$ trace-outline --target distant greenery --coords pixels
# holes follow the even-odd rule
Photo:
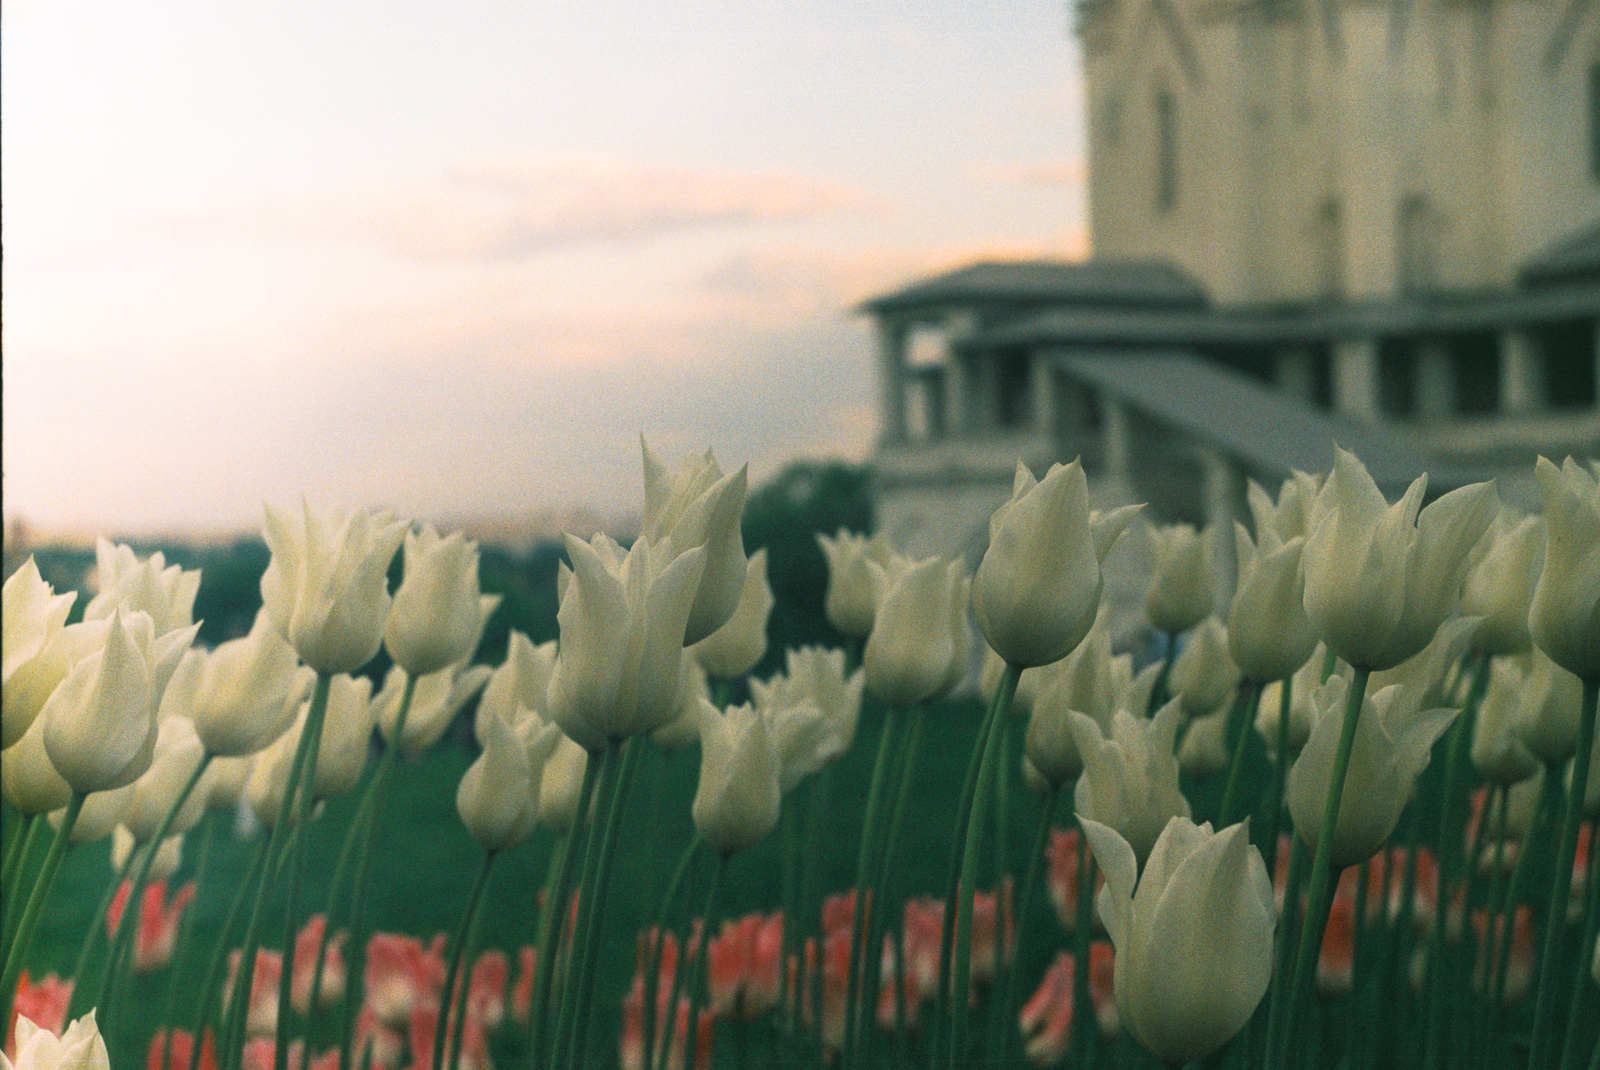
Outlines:
[[[742,523],[747,553],[763,547],[768,549],[768,577],[776,600],[768,625],[769,651],[753,672],[758,679],[782,667],[785,648],[807,645],[843,646],[844,638],[827,622],[823,609],[828,577],[826,560],[815,538],[818,533],[832,534],[842,528],[856,532],[870,532],[873,518],[867,468],[852,465],[799,462],[792,464],[750,494]]]
[[[782,667],[785,648],[808,644],[841,645],[843,640],[822,615],[828,568],[814,536],[843,528],[860,532],[870,531],[873,517],[866,468],[835,463],[796,462],[749,494],[742,525],[747,553],[767,547],[769,577],[776,603],[769,622],[769,652],[754,674],[761,677]],[[480,582],[484,592],[502,595],[502,604],[489,621],[476,660],[493,665],[504,660],[510,630],[521,630],[536,644],[557,638],[557,571],[567,554],[558,539],[544,539],[523,554],[492,544],[480,548]],[[204,573],[193,616],[202,623],[197,641],[209,646],[246,634],[262,602],[258,583],[271,558],[261,538],[243,537],[230,543],[203,547],[163,542],[131,542],[140,557],[161,550],[169,562]],[[32,553],[43,576],[58,591],[82,591],[73,619],[80,619],[95,561],[93,549],[42,547]],[[368,671],[381,677],[388,664],[383,655]],[[398,582],[404,566],[397,557],[391,583]]]

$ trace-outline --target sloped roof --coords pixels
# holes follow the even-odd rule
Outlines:
[[[1600,312],[1600,276],[1587,280],[1574,276],[1524,290],[1353,301],[1348,303],[1281,306],[1239,306],[1221,309],[1197,309],[1061,307],[1040,308],[964,339],[962,345],[979,349],[1016,345],[1073,344],[1127,344],[1159,347],[1168,346],[1310,342],[1378,334],[1494,330],[1512,325],[1590,316]]]
[[[1238,374],[1191,355],[1172,351],[1150,351],[1138,354],[1061,353],[1055,360],[1068,374],[1098,388],[1155,419],[1211,443],[1258,470],[1285,476],[1294,469],[1314,473],[1332,470],[1335,444],[1358,455],[1379,486],[1393,498],[1421,473],[1430,474],[1430,488],[1446,489],[1472,481],[1470,475],[1432,465],[1427,451],[1402,428],[1368,425],[1316,410]]]
[[[980,262],[945,274],[922,280],[895,292],[863,302],[861,310],[872,313],[904,311],[933,306],[972,303],[1039,305],[1064,303],[1121,306],[1158,306],[1199,307],[1205,303],[1205,292],[1193,280],[1171,264],[1152,262],[1089,261],[1077,263],[1036,260],[1004,262]]]
[[[1520,273],[1521,282],[1526,286],[1532,286],[1583,281],[1600,282],[1600,220],[1551,244],[1524,263]]]

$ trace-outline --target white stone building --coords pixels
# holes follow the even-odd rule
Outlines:
[[[866,302],[880,338],[880,443],[874,458],[880,527],[913,553],[953,553],[982,547],[988,513],[1006,497],[1017,458],[1036,468],[1082,455],[1101,501],[1147,500],[1155,517],[1198,521],[1240,513],[1246,476],[1273,487],[1290,468],[1327,469],[1335,442],[1355,450],[1392,491],[1427,470],[1436,487],[1497,475],[1505,498],[1530,502],[1533,457],[1600,454],[1600,15],[1579,0],[1503,0],[1495,4],[1260,3],[1234,6],[1187,0],[1085,0],[1079,11],[1089,93],[1091,261],[977,264]]]

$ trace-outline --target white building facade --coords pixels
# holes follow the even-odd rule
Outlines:
[[[1036,468],[1082,455],[1101,502],[1149,501],[1155,517],[1201,522],[1240,513],[1246,477],[1274,486],[1291,468],[1326,469],[1335,443],[1355,449],[1391,487],[1427,470],[1439,485],[1496,475],[1506,498],[1530,500],[1533,457],[1600,454],[1600,14],[1579,3],[1288,6],[1281,0],[1231,9],[1187,0],[1088,0],[1080,9],[1089,113],[1092,261],[978,264],[867,302],[880,336],[880,444],[874,459],[880,527],[912,553],[951,553],[981,549],[988,513],[1006,497],[1017,458]]]

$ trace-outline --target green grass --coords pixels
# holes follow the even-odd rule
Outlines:
[[[420,759],[395,766],[374,847],[366,908],[373,929],[428,936],[456,929],[483,853],[465,831],[455,810],[455,788],[473,756],[467,745],[447,740]],[[606,916],[595,1037],[616,1037],[621,1000],[632,973],[635,933],[654,919],[672,869],[692,835],[690,807],[698,776],[698,748],[667,756],[651,746],[640,766],[627,805]],[[894,880],[899,896],[942,894],[958,794],[981,714],[976,698],[942,703],[929,711]],[[72,848],[36,936],[28,962],[31,975],[71,972],[98,901],[112,878],[107,847],[104,842]],[[854,747],[831,770],[831,792],[816,861],[825,893],[844,891],[854,880],[858,831],[883,715],[869,700]],[[541,827],[529,841],[498,859],[484,910],[482,941],[510,952],[535,939],[536,905],[554,838]],[[232,813],[218,813],[187,839],[184,865],[173,885],[194,875],[202,837],[210,840],[207,873],[191,910],[193,932],[209,951],[257,842],[234,838]],[[729,862],[717,913],[723,918],[780,907],[780,832]],[[301,898],[303,913],[324,908],[334,865],[358,796],[334,798],[310,828]],[[1021,722],[1011,734],[1007,859],[1019,882],[1040,804],[1016,774]],[[161,1017],[172,969],[143,976],[127,993],[135,1013],[123,1014],[128,1050],[142,1052]],[[1031,988],[1065,938],[1043,894],[1021,947],[1025,992]],[[707,860],[696,871],[680,900],[699,911],[711,867]],[[179,986],[198,984],[199,968],[185,959]],[[178,1024],[187,1025],[194,992],[182,992]],[[268,923],[264,944],[277,946],[282,918]],[[3,826],[7,844],[15,833],[18,815],[7,810]],[[795,806],[809,794],[804,782],[784,803]],[[994,880],[992,858],[978,883],[987,888]]]

